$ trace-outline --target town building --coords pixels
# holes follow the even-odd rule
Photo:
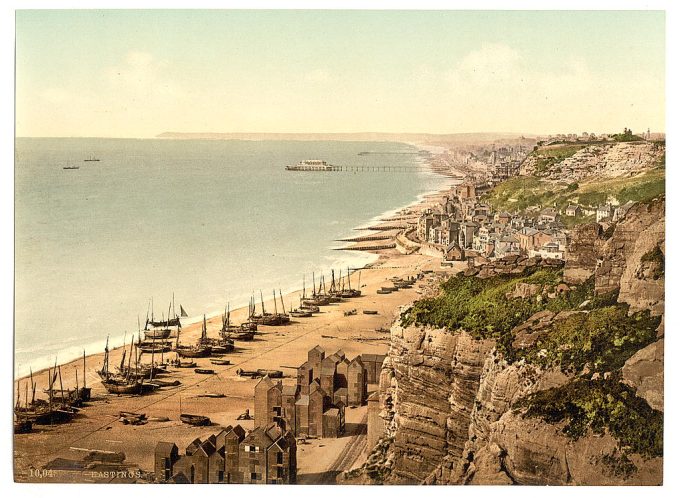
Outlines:
[[[345,432],[345,408],[349,406],[360,406],[366,402],[369,383],[378,383],[385,355],[367,354],[358,356],[350,361],[342,350],[327,356],[322,348],[316,346],[309,351],[307,361],[298,367],[296,386],[284,386],[281,381],[275,382],[266,375],[257,383],[254,390],[255,422],[258,427],[274,423],[291,431],[293,435],[300,437],[338,437]]]
[[[584,213],[579,205],[573,205],[569,204],[565,210],[565,215],[571,217],[581,216]]]
[[[605,220],[610,220],[613,214],[613,207],[609,204],[605,204],[607,205],[598,206],[596,212],[596,220],[598,223]]]
[[[227,427],[203,440],[197,438],[188,445],[184,455],[180,455],[176,443],[160,441],[156,446],[154,454],[154,473],[157,482],[191,483],[241,483],[284,484],[295,483],[297,470],[296,441],[292,434],[279,425],[273,423],[263,427],[257,427],[248,434],[240,425]]]

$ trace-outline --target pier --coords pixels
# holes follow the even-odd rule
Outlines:
[[[309,165],[295,165],[284,168],[288,171],[307,172],[339,172],[362,173],[389,173],[400,172],[404,173],[421,171],[425,169],[424,166],[390,165]]]

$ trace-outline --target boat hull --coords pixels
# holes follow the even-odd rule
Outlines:
[[[180,349],[182,348],[176,350],[177,354],[181,357],[188,358],[200,358],[209,357],[212,353],[212,347],[205,347],[207,348],[192,349],[186,348],[188,349]]]
[[[180,420],[184,423],[191,425],[198,426],[206,426],[211,424],[211,419],[205,416],[187,414],[180,414]]]
[[[157,330],[149,330],[145,331],[144,336],[145,334],[145,340],[154,339],[158,340],[159,339],[166,339],[170,336],[172,331],[169,329],[159,329]]]

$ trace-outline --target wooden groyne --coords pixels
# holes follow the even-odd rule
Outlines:
[[[380,221],[385,222],[389,222],[409,220],[413,220],[417,219],[418,215],[411,214],[409,215],[396,216],[380,219]]]
[[[361,242],[366,241],[385,240],[394,238],[390,235],[377,234],[375,235],[370,235],[341,239],[337,239],[337,241],[346,242]]]
[[[339,250],[362,251],[372,251],[381,250],[392,249],[396,248],[396,243],[388,243],[390,244],[374,245],[367,245],[351,246],[339,248],[334,248],[334,250]]]
[[[408,225],[403,224],[399,225],[391,225],[388,224],[384,225],[377,225],[366,227],[355,228],[355,230],[371,230],[376,231],[397,230],[403,230],[408,228]]]

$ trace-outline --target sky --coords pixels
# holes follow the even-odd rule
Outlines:
[[[434,133],[488,132],[547,133],[615,132],[623,129],[665,131],[665,17],[662,11],[351,11],[146,10],[20,10],[16,12],[16,136],[152,137],[165,131],[194,132],[401,132]]]

